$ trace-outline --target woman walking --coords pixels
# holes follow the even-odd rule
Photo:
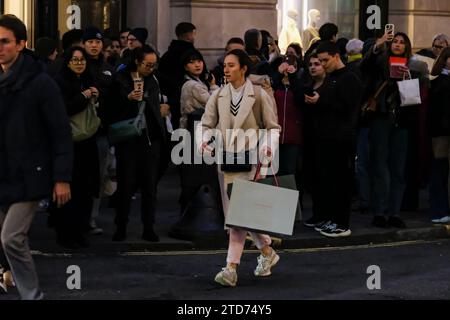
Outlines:
[[[229,85],[214,93],[206,107],[206,111],[202,119],[202,128],[204,134],[201,139],[203,152],[212,153],[212,148],[209,144],[210,140],[210,130],[218,128],[223,139],[224,151],[232,153],[250,152],[258,148],[257,142],[259,138],[240,141],[236,136],[240,129],[247,133],[252,129],[257,133],[261,129],[266,129],[271,139],[270,145],[267,143],[259,146],[260,156],[271,158],[277,147],[281,128],[280,128],[272,100],[260,87],[254,86],[248,78],[252,64],[248,55],[243,50],[233,50],[226,55],[224,66],[224,73]],[[217,274],[215,281],[221,285],[233,287],[237,285],[237,268],[240,264],[248,231],[232,228],[229,233],[229,244],[227,266]],[[251,235],[258,248],[262,253],[258,260],[258,265],[255,271],[255,276],[264,277],[271,275],[271,268],[277,264],[280,258],[271,247],[271,238],[265,235],[253,233]],[[233,183],[235,179],[253,180],[257,170],[256,166],[252,166],[248,172],[223,172],[224,167],[219,169],[219,179],[221,183],[223,206],[226,214],[229,207],[229,198],[227,194],[228,186]]]

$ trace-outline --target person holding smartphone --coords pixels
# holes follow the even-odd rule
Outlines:
[[[352,234],[350,227],[350,209],[352,194],[352,179],[353,175],[351,163],[354,159],[359,108],[362,89],[360,81],[356,75],[345,66],[341,59],[339,46],[329,40],[320,44],[317,48],[317,56],[328,76],[320,90],[315,89],[312,96],[305,95],[305,104],[311,109],[315,144],[314,157],[314,177],[312,194],[314,206],[313,210],[314,214],[313,218],[306,222],[310,227],[314,227],[324,236],[332,238],[347,237]]]
[[[368,79],[368,93],[364,96],[371,97],[384,86],[377,99],[377,109],[369,124],[371,135],[370,139],[371,161],[373,165],[373,175],[372,208],[374,216],[373,225],[379,228],[393,227],[398,228],[406,228],[406,223],[399,217],[406,188],[406,178],[405,173],[407,162],[407,157],[410,147],[417,148],[418,142],[410,140],[409,133],[417,132],[418,112],[418,107],[400,107],[400,95],[397,82],[404,79],[391,78],[389,70],[391,58],[405,58],[407,62],[405,66],[400,67],[400,71],[408,77],[410,72],[412,78],[419,78],[421,74],[412,68],[411,58],[412,54],[412,45],[408,36],[404,33],[396,33],[393,37],[387,27],[387,32],[375,42],[363,59],[361,66],[364,77]],[[413,164],[417,157],[412,153],[408,163]],[[410,175],[414,178],[417,174]]]

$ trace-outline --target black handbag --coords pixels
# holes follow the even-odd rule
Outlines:
[[[235,153],[224,152],[223,157],[223,163],[221,166],[221,171],[227,173],[251,172],[253,168],[251,161],[251,154],[250,150],[245,152]]]

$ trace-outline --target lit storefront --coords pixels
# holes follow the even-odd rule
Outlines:
[[[113,33],[118,33],[122,26],[126,24],[126,17],[125,12],[126,4],[126,0],[19,0],[0,0],[0,12],[13,14],[23,20],[27,26],[29,33],[29,45],[32,46],[35,39],[45,36],[56,38],[60,38],[62,34],[71,29],[78,28],[85,28],[88,26],[94,25],[105,30],[109,30]]]

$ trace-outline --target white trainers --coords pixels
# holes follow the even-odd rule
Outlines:
[[[222,271],[217,274],[215,278],[215,281],[223,286],[228,287],[236,287],[237,283],[237,279],[238,279],[236,270],[232,268],[223,268]]]
[[[103,229],[98,227],[96,223],[95,219],[91,219],[90,224],[90,228],[89,233],[92,235],[102,235],[104,231],[103,230]]]
[[[255,276],[260,277],[267,277],[271,275],[271,268],[275,266],[276,266],[280,259],[280,256],[273,249],[271,257],[266,257],[262,254],[258,259],[258,265],[254,273]]]

